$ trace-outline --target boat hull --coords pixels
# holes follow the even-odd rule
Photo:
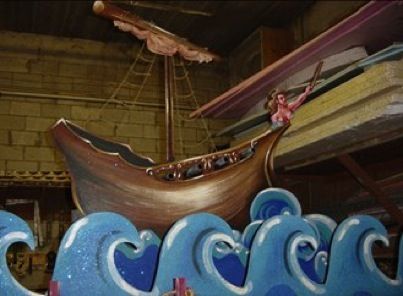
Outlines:
[[[162,235],[176,220],[195,212],[208,212],[217,215],[230,222],[235,227],[241,227],[247,223],[248,211],[252,198],[261,190],[271,185],[272,156],[273,148],[286,127],[255,139],[249,144],[254,145],[254,154],[247,158],[235,161],[227,166],[219,169],[211,169],[193,178],[185,179],[167,180],[153,173],[158,171],[158,166],[137,166],[121,157],[120,153],[106,152],[94,146],[91,141],[78,134],[72,124],[64,120],[59,120],[52,128],[52,134],[57,145],[64,155],[71,176],[73,196],[76,206],[85,214],[102,211],[112,211],[123,215],[129,219],[140,229],[150,229]],[[165,168],[171,168],[177,165],[182,166],[186,161],[166,165]],[[193,159],[193,162],[210,158],[216,155],[211,155]],[[227,155],[232,151],[228,150]]]

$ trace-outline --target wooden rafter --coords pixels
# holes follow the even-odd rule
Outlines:
[[[129,5],[140,7],[164,11],[178,12],[179,13],[193,15],[209,17],[213,16],[213,13],[209,12],[201,11],[199,10],[187,9],[180,7],[176,7],[164,4],[152,2],[153,1],[113,1],[113,3],[126,3]]]
[[[367,191],[373,195],[376,199],[385,209],[394,221],[401,227],[403,224],[403,214],[397,206],[397,205],[392,202],[378,185],[372,178],[369,174],[368,175],[362,167],[348,154],[338,155],[338,159],[342,165],[343,164],[355,178]]]

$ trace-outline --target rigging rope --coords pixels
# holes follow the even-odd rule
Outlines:
[[[156,55],[153,55],[153,57],[145,74],[142,82],[132,102],[131,106],[129,106],[129,110],[128,111],[131,111],[134,107],[139,97],[139,96],[143,89],[148,79],[151,75],[151,73],[154,63],[156,59]],[[128,116],[126,115],[130,113],[128,112],[122,118],[119,123],[120,124],[122,124],[124,120],[124,119]],[[143,45],[144,47],[144,42]]]
[[[113,102],[128,107],[126,112],[119,122],[120,125],[127,119],[128,115],[135,105],[148,79],[151,75],[151,72],[156,59],[156,55],[153,55],[151,59],[148,59],[143,56],[145,49],[145,43],[143,43],[137,54],[135,59],[126,72],[123,78],[114,90],[111,95],[103,104],[99,109],[95,117],[96,119],[100,120],[101,115],[109,103]],[[174,79],[173,78],[174,88],[174,92],[175,106],[179,106],[178,99],[187,99],[191,98],[198,109],[200,107],[195,94],[189,77],[189,73],[186,68],[183,59],[179,57],[180,63],[175,63],[175,57],[173,60],[172,58]],[[181,122],[178,122],[179,131],[178,136],[182,155],[184,155],[184,147],[196,147],[201,145],[210,140],[213,149],[217,150],[216,145],[210,132],[209,133],[208,125],[204,117],[201,117],[201,122],[207,136],[195,144],[185,144],[184,142]],[[130,103],[115,99],[124,85],[128,85],[134,88],[138,88],[136,93],[133,99]],[[146,72],[141,72],[135,71],[135,68],[139,60],[149,63]],[[185,94],[178,94],[178,86],[176,82],[180,80],[183,84],[185,82],[190,92]],[[185,117],[181,115],[179,108],[176,108],[176,119],[185,122],[192,122],[196,120]],[[143,78],[140,84],[128,82],[130,75],[139,76]],[[176,67],[180,66],[184,74],[178,77]],[[90,120],[94,118],[88,117],[85,123],[86,126]]]
[[[193,147],[199,146],[203,144],[208,140],[216,152],[217,148],[212,136],[208,129],[208,125],[204,117],[201,117],[201,121],[204,128],[206,132],[206,137],[201,141],[194,144],[183,144],[181,123],[178,124],[179,128],[179,132],[181,144],[182,147]],[[187,83],[188,88],[190,91],[190,93],[180,96],[183,98],[192,98],[197,108],[201,107],[200,106],[195,95],[189,76],[189,72],[186,69],[182,58],[180,58],[180,62],[179,66],[181,66],[184,74],[183,76],[179,76],[181,80],[185,79]],[[175,105],[177,105],[179,96],[177,92],[177,85],[176,81],[177,81],[176,69],[174,66],[174,87],[176,96],[175,97]],[[189,119],[182,116],[177,109],[177,118],[185,122],[190,122],[196,119]],[[197,142],[197,137],[196,140]]]
[[[145,44],[143,43],[137,54],[135,59],[126,72],[124,76],[118,85],[114,90],[111,95],[103,104],[98,110],[97,115],[94,117],[99,120],[101,115],[104,111],[107,106],[112,102],[120,104],[124,106],[130,105],[123,101],[115,99],[123,85],[129,85],[135,86],[127,81],[132,73],[136,75],[141,74],[138,76],[143,76],[143,80],[137,93],[134,100],[131,103],[128,111],[130,111],[136,103],[140,93],[144,86],[147,80],[150,75],[150,72],[155,60],[155,54],[151,60],[147,59],[142,56],[145,48]],[[147,73],[139,73],[134,70],[139,60],[150,63]],[[85,126],[91,120],[91,116],[86,119]],[[127,112],[122,118],[120,125],[123,120],[127,115]]]

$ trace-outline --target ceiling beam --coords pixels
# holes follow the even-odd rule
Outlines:
[[[179,13],[193,15],[210,17],[214,15],[213,13],[209,12],[201,11],[197,10],[187,9],[181,7],[177,7],[164,4],[146,1],[110,1],[113,3],[121,3],[129,5],[134,6],[145,8],[160,10],[165,11],[177,12]]]

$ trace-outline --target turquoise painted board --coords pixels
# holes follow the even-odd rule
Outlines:
[[[200,213],[187,216],[175,223],[161,240],[150,230],[139,231],[125,218],[115,213],[105,212],[91,214],[75,222],[66,233],[60,245],[52,280],[60,282],[60,295],[162,295],[172,289],[172,278],[183,277],[196,295],[349,295],[353,296],[384,295],[403,295],[403,247],[401,243],[397,274],[395,278],[389,278],[378,269],[371,252],[372,244],[377,241],[387,244],[387,232],[380,222],[369,216],[353,216],[338,225],[330,218],[320,214],[302,215],[300,205],[294,194],[279,188],[270,188],[258,193],[250,208],[251,223],[241,232],[233,229],[222,219],[212,214]],[[0,210],[0,295],[41,295],[29,291],[17,283],[8,269],[5,256],[8,248],[13,242],[25,242],[33,249],[34,242],[32,233],[25,221],[10,213]]]
[[[262,111],[258,113],[250,116],[236,123],[221,130],[215,134],[214,135],[215,137],[226,136],[232,136],[254,127],[261,123],[266,122],[267,124],[267,129],[270,127],[269,120],[270,119],[267,111]]]

